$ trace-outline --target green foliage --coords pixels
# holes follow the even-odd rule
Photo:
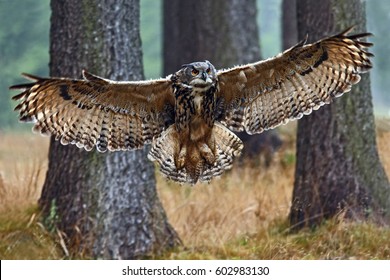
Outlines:
[[[52,199],[50,206],[49,215],[45,218],[44,223],[44,224],[48,231],[52,233],[56,231],[58,220],[59,222],[59,215],[58,217],[57,207],[55,199],[53,201]]]
[[[282,0],[257,0],[258,13],[257,14],[257,22],[259,26],[260,36],[261,56],[265,59],[277,55],[281,50],[281,18],[282,14],[281,7]]]
[[[388,93],[390,86],[390,55],[389,57],[390,49],[390,34],[388,28],[390,24],[390,1],[370,0],[366,2],[368,31],[374,34],[374,37],[369,38],[369,41],[375,43],[371,51],[376,55],[373,59],[374,68],[373,68],[371,73],[373,97],[376,113],[377,114],[389,117],[390,115],[390,96]]]
[[[162,27],[162,0],[140,0],[141,8],[141,35],[143,54],[144,52],[143,58],[144,70],[146,78],[157,78],[161,77],[162,73]]]
[[[282,162],[284,166],[291,166],[295,165],[296,160],[296,156],[295,153],[285,153],[282,159]]]
[[[49,0],[34,1],[33,0],[0,1],[0,58],[1,68],[0,91],[1,95],[0,108],[0,129],[6,129],[15,126],[17,122],[16,114],[11,111],[16,104],[10,98],[16,92],[9,92],[8,87],[13,84],[20,83],[25,81],[20,75],[21,72],[31,73],[44,76],[48,74],[48,66],[49,57],[48,53],[49,39],[49,21],[50,13]]]

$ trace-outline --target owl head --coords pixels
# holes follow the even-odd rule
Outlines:
[[[174,74],[176,81],[183,84],[190,86],[201,88],[206,88],[216,84],[217,77],[215,67],[207,60],[203,62],[195,62],[188,64],[184,64],[181,69]]]

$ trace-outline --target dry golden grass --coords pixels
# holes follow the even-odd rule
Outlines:
[[[259,166],[236,166],[230,172],[208,184],[200,184],[193,188],[169,182],[157,175],[158,191],[170,222],[182,239],[184,246],[160,257],[168,259],[319,259],[327,258],[390,259],[390,229],[378,227],[372,224],[342,222],[335,220],[330,221],[315,230],[304,230],[295,234],[288,233],[287,217],[289,212],[293,184],[295,151],[294,144],[294,123],[283,128],[284,146],[275,156],[271,168]],[[40,193],[47,167],[48,139],[29,133],[19,134],[0,134],[0,259],[58,259],[64,257],[55,235],[46,232],[37,219],[36,203]],[[390,136],[389,121],[381,121],[378,126],[378,149],[386,171],[390,176]]]
[[[390,178],[390,120],[388,119],[378,119],[377,121],[376,119],[377,129],[377,138],[378,152],[383,166],[389,178]]]
[[[293,164],[282,164],[286,151],[277,154],[272,168],[268,169],[260,167],[235,167],[227,174],[218,179],[214,180],[209,184],[200,184],[192,188],[185,186],[179,187],[174,183],[167,182],[163,177],[158,177],[158,186],[159,194],[170,221],[188,247],[204,246],[208,244],[218,244],[223,247],[225,243],[241,235],[255,233],[261,228],[266,228],[276,220],[282,220],[287,217],[290,207],[293,179]]]
[[[38,221],[36,205],[40,194],[47,167],[47,158],[48,138],[43,138],[40,136],[29,133],[17,133],[15,134],[0,134],[0,241],[0,259],[58,259],[62,257],[61,252],[58,250],[52,235],[47,232]]]
[[[39,197],[44,178],[46,174],[47,166],[47,157],[49,138],[45,138],[31,133],[18,133],[14,134],[0,134],[0,214],[8,211],[23,210],[35,204]]]
[[[329,222],[315,231],[305,230],[295,234],[289,234],[287,219],[290,208],[293,184],[295,157],[295,130],[293,124],[283,128],[282,134],[285,143],[281,150],[275,155],[271,168],[245,166],[233,168],[230,172],[218,180],[214,180],[209,184],[198,185],[194,188],[182,187],[178,190],[176,185],[158,177],[158,188],[161,199],[170,221],[181,237],[186,249],[166,254],[162,258],[184,259],[225,258],[250,259],[297,259],[340,258],[379,259],[390,258],[390,246],[387,241],[390,236],[390,228],[380,228],[372,224],[341,222],[337,219]],[[378,127],[378,149],[386,172],[390,175],[390,136],[389,121],[381,121]]]

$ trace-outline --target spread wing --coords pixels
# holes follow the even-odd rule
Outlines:
[[[372,44],[358,40],[371,34],[367,33],[349,36],[350,28],[339,34],[319,41],[313,44],[305,44],[305,40],[288,50],[273,58],[255,63],[219,71],[218,76],[220,89],[217,98],[217,103],[219,107],[219,120],[233,130],[240,131],[244,129],[249,133],[259,133],[265,130],[273,128],[290,120],[300,118],[305,114],[309,114],[323,105],[329,103],[335,98],[350,90],[352,85],[360,81],[359,73],[364,72],[372,67],[370,60],[371,54],[367,50]]]
[[[113,150],[126,150],[140,148],[145,144],[150,143],[154,136],[159,135],[169,124],[173,123],[174,97],[172,93],[170,79],[132,82],[116,82],[98,77],[83,71],[84,80],[76,80],[61,78],[42,78],[24,74],[28,78],[33,79],[33,83],[12,86],[10,89],[23,89],[22,93],[12,98],[20,102],[15,109],[19,114],[20,120],[26,122],[35,122],[34,130],[44,134],[52,135],[64,145],[71,143],[90,151],[95,145],[99,151]]]

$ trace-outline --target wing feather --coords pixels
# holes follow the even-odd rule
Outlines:
[[[158,135],[170,124],[174,121],[174,99],[169,78],[156,80],[133,82],[117,82],[101,78],[83,70],[83,80],[77,80],[62,78],[43,78],[27,74],[23,75],[35,82],[13,86],[9,89],[20,89],[24,91],[12,98],[20,102],[14,109],[19,112],[19,120],[26,122],[35,122],[33,130],[43,134],[52,135],[63,144],[74,144],[87,150],[91,150],[96,146],[99,151],[114,150],[126,150],[140,148],[145,144],[150,143],[153,138]]]
[[[350,90],[352,85],[357,83],[360,79],[359,73],[365,72],[372,67],[370,59],[373,55],[367,50],[373,44],[359,40],[372,34],[365,33],[348,36],[352,28],[350,28],[341,33],[324,39],[312,44],[305,44],[306,39],[276,57],[267,60],[223,70],[218,72],[219,89],[217,97],[219,106],[217,115],[219,120],[233,130],[238,131],[245,130],[249,133],[258,133],[285,123],[293,119],[298,119],[305,114],[309,114],[323,105],[329,103],[335,98]]]

